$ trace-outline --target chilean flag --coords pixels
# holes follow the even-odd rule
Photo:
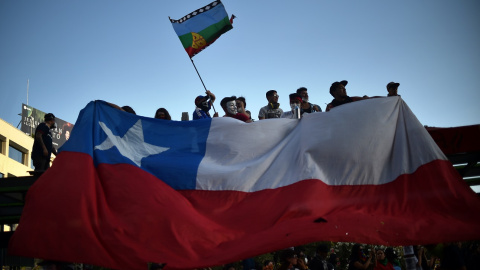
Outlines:
[[[19,226],[10,241],[9,252],[14,255],[91,264],[117,269],[145,269],[148,262],[163,263],[170,269],[191,269],[223,264],[284,248],[319,241],[334,241],[379,244],[390,246],[423,244],[480,239],[480,200],[461,178],[424,128],[399,96],[366,100],[340,106],[327,113],[306,114],[302,119],[269,119],[247,124],[232,118],[219,118],[180,122],[141,117],[115,109],[103,101],[90,102],[80,113],[70,139],[65,143],[51,168],[45,172],[29,190]]]

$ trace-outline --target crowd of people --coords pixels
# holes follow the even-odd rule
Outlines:
[[[300,87],[293,93],[289,94],[290,110],[286,111],[282,110],[278,101],[279,96],[276,90],[270,90],[266,92],[267,105],[260,108],[258,115],[259,120],[275,118],[284,118],[299,119],[306,113],[323,112],[320,106],[309,102],[308,88]],[[231,117],[246,122],[253,122],[252,113],[246,109],[247,104],[245,97],[230,96],[222,99],[220,105],[224,112],[223,117]],[[357,96],[347,96],[346,87],[349,81],[343,80],[332,83],[330,90],[333,99],[326,107],[325,111],[329,111],[335,107],[352,102],[373,98],[383,97],[381,96],[370,97],[366,96],[361,97]],[[214,106],[216,97],[211,91],[207,90],[204,95],[197,96],[194,101],[195,107],[192,116],[192,120],[206,119],[214,117],[219,117],[219,113],[216,110],[212,115],[210,111]],[[398,88],[400,84],[395,82],[389,82],[386,87],[388,92],[387,96],[398,96]],[[169,112],[164,108],[159,108],[153,117],[166,120],[172,120]],[[121,110],[135,114],[135,112],[131,107],[127,106],[120,107],[111,103],[111,105]]]
[[[424,247],[413,247],[414,252],[410,255],[406,253],[402,262],[392,248],[380,249],[370,249],[366,253],[362,245],[355,244],[352,248],[347,270],[423,270],[444,269],[461,270],[480,269],[480,247],[478,243],[473,244],[462,251],[461,246],[455,243],[446,245],[442,248],[441,254],[430,253],[429,258]],[[244,260],[244,270],[259,269],[264,270],[304,270],[308,269],[317,270],[332,270],[339,269],[337,255],[330,250],[328,246],[321,244],[317,247],[315,254],[309,258],[301,251],[290,249],[283,250],[280,254],[278,263],[270,260],[265,261],[263,267],[254,264],[252,258]],[[290,110],[284,112],[280,107],[278,101],[279,96],[276,90],[270,90],[266,92],[267,105],[261,108],[258,114],[258,120],[277,118],[290,118],[299,119],[306,113],[323,112],[319,105],[310,103],[307,88],[301,86],[296,92],[289,95],[290,105]],[[52,145],[50,130],[55,128],[55,117],[51,112],[44,116],[45,121],[38,126],[35,132],[32,158],[36,171],[43,171],[49,168],[51,153],[56,154],[56,150]],[[224,117],[231,117],[246,122],[253,122],[251,111],[246,110],[247,104],[245,97],[230,96],[222,99],[220,105],[225,113]],[[336,107],[353,102],[373,98],[379,98],[383,96],[370,97],[348,96],[346,90],[347,80],[332,83],[330,90],[333,99],[326,107],[325,111],[329,111]],[[210,111],[216,98],[212,92],[207,90],[205,95],[200,95],[195,98],[195,108],[192,114],[192,120],[206,119],[219,116],[218,111],[211,115]],[[171,120],[171,116],[166,108],[160,108],[155,112],[154,119]],[[386,85],[388,93],[387,97],[398,96],[399,83],[391,82]],[[129,113],[137,114],[130,106],[120,107],[114,104],[108,103],[113,107]],[[162,269],[164,265],[160,264],[152,264],[150,269]],[[233,264],[225,266],[226,270],[236,270]]]
[[[309,102],[308,90],[304,87],[299,87],[296,92],[289,95],[290,106],[290,110],[284,112],[280,107],[278,100],[279,96],[276,90],[270,90],[266,92],[267,105],[260,109],[258,115],[259,120],[274,118],[288,118],[299,119],[306,113],[323,112],[320,106]],[[52,137],[49,129],[55,129],[55,117],[51,112],[45,115],[44,122],[37,127],[35,134],[34,146],[32,152],[32,158],[34,165],[36,171],[45,171],[50,165],[51,154],[56,155],[56,150],[52,144]],[[254,121],[250,111],[246,110],[247,104],[245,97],[230,96],[222,99],[220,105],[224,112],[223,117],[231,117],[248,123]],[[352,102],[372,98],[376,98],[381,96],[369,97],[348,96],[345,88],[349,81],[333,82],[329,90],[334,99],[326,106],[326,112],[335,107]],[[219,112],[209,113],[213,107],[216,97],[211,91],[207,90],[204,95],[197,96],[194,101],[195,108],[192,114],[192,120],[206,119],[219,116]],[[172,120],[171,116],[166,108],[158,108],[154,115],[155,119]],[[399,83],[391,82],[386,85],[388,96],[398,96],[398,91]],[[119,106],[108,102],[110,106],[129,113],[136,114],[135,110],[129,106]]]
[[[244,261],[235,268],[235,264],[229,264],[224,267],[224,270],[235,270],[239,269],[248,270],[305,270],[309,269],[314,270],[432,270],[436,269],[441,270],[475,270],[480,269],[480,246],[477,240],[476,242],[463,243],[459,242],[425,246],[411,246],[403,247],[401,254],[392,247],[369,247],[359,244],[353,244],[348,259],[347,265],[340,265],[339,261],[340,259],[333,249],[326,244],[322,243],[317,245],[314,254],[307,256],[302,248],[289,248],[278,252],[277,260],[273,260],[267,259],[260,265],[253,267],[245,267]],[[411,255],[408,250],[412,250]]]
[[[197,270],[211,270],[215,269],[230,270],[351,270],[476,270],[480,269],[480,244],[477,240],[470,242],[457,242],[426,246],[386,247],[375,247],[358,244],[352,244],[349,254],[337,254],[334,249],[324,242],[318,244],[312,254],[306,254],[303,247],[293,247],[271,253],[271,258],[261,261],[251,258],[237,262],[211,268],[194,269]],[[99,269],[90,265],[78,265],[64,262],[44,260],[38,263],[36,269],[60,269],[64,270],[85,269]],[[148,265],[148,270],[163,270],[167,264],[152,263]],[[340,265],[341,255],[348,257],[346,265]]]

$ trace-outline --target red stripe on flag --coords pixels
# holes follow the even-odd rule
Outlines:
[[[231,262],[278,249],[323,240],[382,244],[391,246],[433,243],[480,239],[480,218],[477,214],[480,209],[480,200],[462,180],[448,161],[435,161],[422,166],[413,174],[400,176],[393,182],[382,185],[344,186],[329,186],[318,180],[307,180],[285,187],[249,193],[234,191],[175,191],[152,175],[132,165],[114,165],[102,164],[95,168],[89,155],[62,151],[54,164],[30,189],[19,227],[11,239],[9,250],[12,254],[40,258],[87,263],[117,269],[144,269],[147,262],[167,262],[167,267],[180,269],[205,267]]]

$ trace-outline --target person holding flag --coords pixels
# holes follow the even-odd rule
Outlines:
[[[206,92],[206,96],[204,96],[200,95],[196,97],[195,102],[196,107],[193,113],[193,120],[204,119],[211,118],[209,111],[212,107],[215,100],[215,96],[211,91],[207,90]],[[215,112],[213,116],[214,117],[218,117],[218,112]]]

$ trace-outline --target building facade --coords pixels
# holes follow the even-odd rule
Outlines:
[[[30,175],[29,171],[33,171],[33,167],[31,159],[31,155],[34,139],[2,119],[0,119],[0,178],[19,176],[26,176]]]

